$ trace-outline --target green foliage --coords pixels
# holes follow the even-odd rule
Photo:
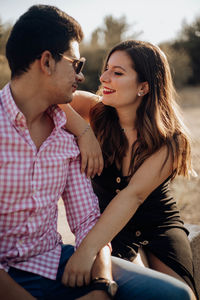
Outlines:
[[[184,86],[188,83],[190,76],[191,78],[192,72],[190,57],[184,49],[175,49],[172,45],[171,43],[165,43],[160,45],[160,47],[163,51],[167,57],[170,67],[174,83],[177,88],[180,88]]]
[[[5,56],[1,55],[0,56],[0,88],[1,90],[10,79],[10,70],[6,59]]]
[[[80,89],[86,90],[87,91],[96,92],[100,83],[99,78],[101,74],[101,70],[102,68],[103,62],[106,56],[106,52],[104,49],[100,48],[93,49],[93,47],[89,47],[82,50],[80,54],[86,57],[86,63],[84,69],[85,81],[81,84],[80,85]]]
[[[80,89],[88,90],[89,91],[96,92],[100,83],[99,78],[101,74],[101,71],[104,59],[106,58],[106,55],[113,46],[122,41],[125,34],[129,26],[126,21],[125,17],[120,17],[122,18],[117,19],[109,15],[104,18],[104,25],[100,28],[95,29],[92,34],[91,40],[89,45],[83,45],[81,48],[81,55],[85,56],[87,60],[84,70],[85,82],[80,85]],[[134,32],[132,36],[138,35]]]
[[[190,58],[190,64],[192,71],[192,73],[188,81],[188,83],[195,84],[200,84],[200,17],[197,17],[195,21],[191,24],[184,23],[181,31],[178,38],[177,39],[173,45],[174,49],[179,50],[183,50],[187,53]]]
[[[5,55],[5,51],[6,43],[12,27],[11,24],[2,24],[1,19],[0,22],[0,90],[10,79],[10,71],[7,60],[6,61]]]
[[[105,28],[103,30],[104,35],[105,39],[105,44],[107,48],[111,48],[112,47],[121,41],[124,33],[126,32],[129,26],[128,25],[126,22],[126,21],[125,17],[121,17],[120,19],[116,19],[109,15],[110,16],[106,16],[104,20],[105,24]]]
[[[8,23],[4,24],[3,24],[0,19],[0,54],[5,55],[5,49],[7,40],[9,35],[12,28],[12,25]]]

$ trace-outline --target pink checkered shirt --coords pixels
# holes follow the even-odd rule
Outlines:
[[[76,237],[76,245],[77,247],[88,232],[96,222],[99,216],[99,210],[98,201],[93,192],[90,181],[85,175],[80,173],[80,153],[73,136],[65,131],[63,128],[66,122],[65,114],[56,106],[51,107],[48,111],[54,122],[55,127],[51,134],[41,146],[38,152],[30,136],[26,123],[24,115],[18,109],[12,97],[9,84],[0,92],[0,268],[8,271],[10,266],[20,269],[38,274],[51,279],[55,279],[57,272],[61,251],[61,237],[57,230],[57,215],[58,217],[57,203],[61,195],[65,205],[68,222],[72,231]]]

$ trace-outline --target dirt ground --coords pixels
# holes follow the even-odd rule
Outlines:
[[[194,224],[200,224],[200,106],[190,107],[184,108],[184,115],[186,123],[191,133],[192,143],[192,153],[193,167],[196,173],[197,173],[197,177],[191,176],[189,181],[185,179],[181,178],[177,178],[172,185],[172,188],[175,198],[176,199],[184,222]]]

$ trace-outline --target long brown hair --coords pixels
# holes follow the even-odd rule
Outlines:
[[[103,70],[104,71],[111,55],[116,51],[125,51],[131,59],[133,64],[133,69],[137,72],[139,81],[143,82],[147,81],[149,85],[149,93],[144,96],[137,110],[135,124],[133,124],[137,131],[137,139],[132,146],[132,154],[129,172],[132,176],[136,171],[147,158],[158,150],[164,145],[167,145],[168,152],[165,160],[162,165],[164,165],[170,153],[172,152],[173,162],[176,167],[173,177],[177,174],[179,175],[188,176],[191,169],[191,150],[186,128],[183,123],[179,107],[175,100],[175,91],[168,62],[164,54],[160,48],[149,43],[140,41],[128,40],[117,45],[111,50],[107,57]],[[116,109],[100,102],[90,111],[90,120],[94,131],[101,145],[105,161],[105,165],[108,166],[114,162],[119,166],[121,166],[123,158],[128,148],[128,141],[120,126]]]

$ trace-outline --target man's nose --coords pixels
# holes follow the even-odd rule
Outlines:
[[[77,82],[81,83],[84,82],[85,78],[85,77],[81,71],[80,73],[76,74],[76,78]]]

